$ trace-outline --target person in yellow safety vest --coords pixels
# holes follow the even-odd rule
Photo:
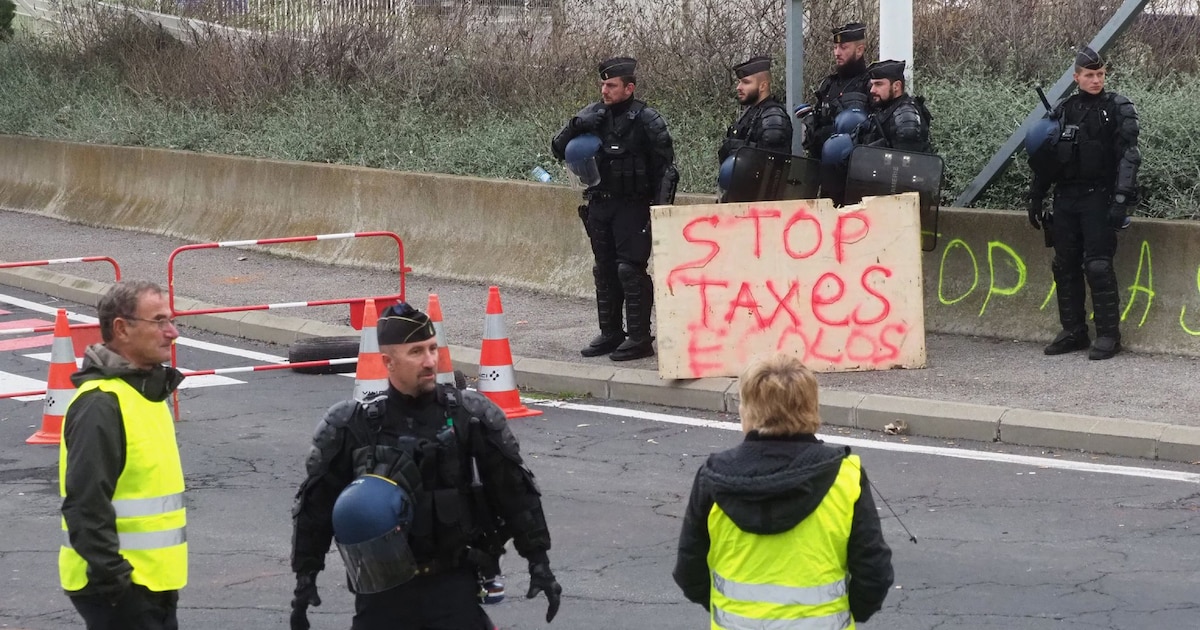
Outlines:
[[[59,475],[62,504],[62,542],[58,560],[61,584],[90,630],[177,630],[177,595],[187,582],[186,518],[183,503],[184,480],[173,420],[167,400],[183,379],[181,372],[161,365],[170,358],[171,343],[179,336],[162,288],[152,282],[127,280],[116,283],[97,305],[103,343],[87,347],[81,369],[71,377],[78,390],[65,415],[60,450]]]
[[[751,365],[740,378],[740,412],[745,441],[737,447],[710,455],[697,473],[683,521],[674,578],[686,597],[710,610],[711,628],[729,630],[843,630],[865,621],[881,608],[893,580],[891,557],[859,458],[846,447],[826,446],[814,436],[820,425],[816,379],[798,358],[780,353]]]

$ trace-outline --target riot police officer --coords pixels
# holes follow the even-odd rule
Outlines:
[[[1055,248],[1052,271],[1055,281],[1061,331],[1043,351],[1048,355],[1058,355],[1089,348],[1089,360],[1105,360],[1121,351],[1119,297],[1113,259],[1117,244],[1115,230],[1128,226],[1128,209],[1137,202],[1137,176],[1141,158],[1138,147],[1139,123],[1134,103],[1122,95],[1105,90],[1106,63],[1092,48],[1086,47],[1075,58],[1074,79],[1079,89],[1050,112],[1054,133],[1041,147],[1028,147],[1034,176],[1030,186],[1028,216],[1032,227],[1049,231],[1047,242]],[[1084,279],[1091,290],[1096,339],[1090,343],[1085,307]],[[1044,199],[1052,184],[1054,188],[1052,214],[1043,213]]]
[[[307,607],[320,604],[316,583],[332,538],[338,543],[355,596],[354,630],[418,630],[423,629],[492,630],[493,626],[479,604],[479,574],[495,574],[504,545],[510,537],[518,553],[529,561],[530,585],[527,598],[544,591],[549,601],[547,623],[556,615],[562,590],[549,567],[550,539],[534,476],[525,465],[502,411],[483,395],[436,383],[437,343],[432,323],[426,315],[403,303],[389,308],[378,321],[377,337],[389,381],[387,394],[366,402],[345,401],[332,406],[318,425],[306,465],[307,477],[296,494],[291,565],[298,578],[292,604],[291,629],[308,629]],[[377,495],[374,512],[360,505],[372,481],[386,490],[389,483],[397,487],[392,495]],[[396,521],[375,536],[353,518],[379,520],[382,509]]]
[[[743,146],[755,147],[768,151],[790,155],[793,131],[791,121],[783,104],[771,94],[771,57],[755,56],[733,68],[738,80],[736,90],[738,101],[745,108],[739,118],[728,130],[718,152],[718,162],[723,163],[734,151]]]
[[[869,87],[866,73],[865,48],[866,25],[859,22],[852,22],[833,30],[835,71],[824,78],[815,92],[812,107],[812,116],[808,120],[804,141],[804,148],[810,158],[820,159],[825,142],[835,133],[835,121],[841,112],[855,108],[866,112],[869,108]],[[797,115],[803,115],[803,110]]]
[[[613,361],[631,360],[654,355],[650,328],[653,288],[647,269],[651,250],[650,205],[672,204],[679,175],[674,165],[674,148],[664,117],[634,96],[636,85],[636,59],[619,56],[599,64],[601,100],[582,108],[551,141],[555,158],[568,161],[568,166],[584,180],[586,204],[578,208],[595,257],[593,269],[600,334],[580,351],[585,358],[609,354]],[[629,332],[622,326],[622,305]],[[586,147],[579,155],[576,146]]]
[[[869,79],[872,108],[869,119],[859,131],[858,144],[925,153],[931,153],[930,130],[931,117],[921,97],[914,97],[907,94],[904,76],[906,61],[886,60],[873,63],[869,67],[867,73]]]

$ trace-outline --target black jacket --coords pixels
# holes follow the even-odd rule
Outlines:
[[[118,400],[115,395],[97,389],[76,398],[65,413],[62,438],[67,443],[67,464],[62,512],[72,546],[88,564],[88,584],[79,591],[68,592],[69,595],[98,595],[115,598],[129,587],[132,567],[119,552],[115,513],[112,503],[115,487],[125,465],[126,437]],[[148,370],[136,369],[129,361],[100,343],[86,349],[81,369],[71,377],[77,387],[90,380],[120,377],[151,402],[165,401],[182,381],[183,375],[177,370],[161,366]]]
[[[333,537],[332,508],[342,490],[362,472],[355,469],[362,463],[354,457],[365,445],[357,426],[366,426],[379,446],[395,446],[406,440],[430,441],[447,426],[448,405],[442,394],[430,393],[414,398],[400,393],[389,385],[384,416],[376,419],[353,414],[364,414],[364,406],[351,400],[335,405],[318,426],[307,465],[308,475],[297,493],[293,514],[292,570],[298,574],[314,574],[324,568],[324,561]],[[480,423],[469,423],[471,451],[475,457],[484,491],[499,523],[499,535],[505,539],[511,537],[517,552],[531,562],[547,563],[551,543],[541,504],[540,493],[532,474],[523,463],[515,437],[509,429],[503,413],[494,403],[476,392],[462,392],[462,407],[466,414],[479,419]],[[446,487],[444,480],[433,478],[438,473],[428,468],[437,464],[430,460],[420,464],[422,481],[413,481],[431,492]],[[456,560],[446,556],[442,547],[431,550],[417,541],[412,541],[418,562]],[[431,515],[427,513],[417,517],[418,523]],[[422,509],[421,497],[417,496],[418,511]],[[444,542],[439,538],[430,547]],[[469,424],[456,419],[455,424]]]
[[[1068,185],[1079,184],[1108,188],[1134,199],[1138,191],[1138,174],[1141,162],[1138,140],[1140,132],[1139,117],[1134,105],[1127,97],[1108,90],[1094,96],[1079,90],[1058,105],[1051,114],[1052,118],[1061,119],[1064,126],[1075,126],[1078,130],[1075,139],[1059,140],[1052,149],[1061,171],[1053,179],[1035,173],[1031,185],[1030,198],[1038,200],[1044,198],[1051,185],[1056,183]]]
[[[749,146],[778,153],[791,154],[793,129],[791,121],[783,105],[771,95],[760,102],[746,108],[736,122],[727,129],[726,137],[718,152],[718,162],[723,163],[728,156],[742,146]]]
[[[870,86],[866,71],[867,65],[864,60],[860,59],[849,63],[824,78],[814,94],[814,110],[811,122],[811,128],[805,138],[805,149],[811,158],[819,159],[824,143],[835,131],[835,120],[838,114],[844,111],[857,108],[865,112],[869,110],[870,102]]]
[[[784,437],[764,436],[751,432],[740,446],[711,455],[698,471],[683,521],[677,561],[673,576],[687,598],[708,608],[710,603],[710,570],[706,559],[711,544],[706,520],[715,502],[743,531],[761,535],[781,533],[794,528],[817,508],[836,480],[843,459],[849,455],[849,447],[827,447],[810,434]],[[880,609],[893,581],[890,549],[884,540],[864,469],[861,480],[861,494],[855,505],[848,547],[849,605],[854,619],[862,623]]]

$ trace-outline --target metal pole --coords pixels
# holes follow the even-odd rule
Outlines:
[[[804,102],[803,68],[804,64],[803,9],[803,0],[789,0],[787,6],[786,47],[786,105],[789,116],[798,104]],[[796,131],[792,136],[792,154],[797,155],[803,155],[803,140],[799,125],[796,125]]]
[[[1006,170],[1014,154],[1022,148],[1026,131],[1044,116],[1044,107],[1039,102],[1020,125],[952,205],[958,207],[967,207],[974,203],[991,184]],[[1103,56],[1143,10],[1149,0],[1126,0],[1088,45]],[[1052,103],[1063,99],[1073,87],[1074,60],[1072,59],[1064,73],[1047,93],[1047,97]]]
[[[915,93],[912,83],[913,68],[915,63],[913,56],[913,0],[880,0],[879,10],[880,26],[879,43],[881,60],[890,59],[907,61],[905,76],[905,88],[910,95]]]

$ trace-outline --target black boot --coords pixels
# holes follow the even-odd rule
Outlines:
[[[1088,357],[1091,360],[1103,360],[1110,359],[1121,351],[1122,347],[1119,338],[1106,336],[1104,337],[1098,337],[1092,345]]]
[[[1047,345],[1044,349],[1044,355],[1059,355],[1086,349],[1090,346],[1090,341],[1086,328],[1080,330],[1072,331],[1064,330],[1059,333],[1051,344]]]
[[[625,361],[654,356],[653,340],[650,334],[650,315],[652,300],[652,282],[644,270],[622,262],[619,266],[619,275],[625,295],[626,317],[630,336],[609,357],[614,361]]]
[[[601,333],[580,351],[583,357],[595,357],[611,353],[625,341],[626,337],[622,324],[623,295],[615,273],[604,273],[597,265],[592,268],[596,285],[596,297],[598,321]]]
[[[1082,269],[1076,264],[1062,264],[1057,256],[1051,269],[1056,282],[1056,294],[1058,311],[1062,330],[1049,345],[1044,348],[1044,355],[1059,355],[1086,349],[1090,344],[1084,309],[1085,287]]]

